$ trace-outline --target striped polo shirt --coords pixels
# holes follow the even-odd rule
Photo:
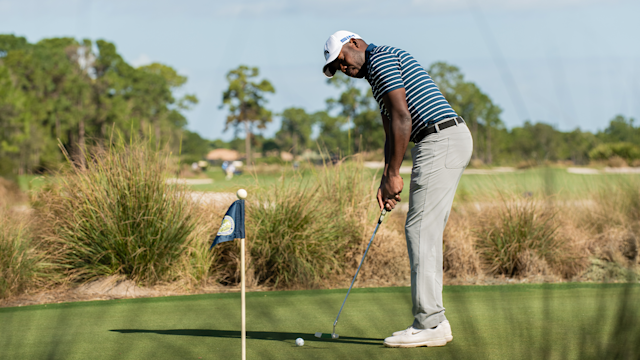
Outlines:
[[[410,54],[403,50],[388,46],[377,46],[370,44],[366,50],[366,73],[365,77],[372,87],[373,95],[380,107],[381,111],[390,119],[390,115],[384,105],[383,97],[386,93],[403,87],[406,92],[406,102],[412,118],[412,130],[410,139],[415,142],[415,136],[420,129],[446,118],[456,117],[457,115],[427,72]]]

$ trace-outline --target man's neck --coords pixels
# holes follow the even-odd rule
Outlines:
[[[368,45],[365,51],[365,62],[363,66],[363,69],[365,76],[366,79],[368,75],[368,67],[369,67],[371,51],[377,47],[372,43]]]

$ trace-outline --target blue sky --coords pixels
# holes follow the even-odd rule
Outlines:
[[[219,108],[227,71],[241,64],[259,67],[263,76],[273,83],[277,92],[270,99],[269,107],[276,113],[294,105],[312,111],[324,109],[326,98],[336,95],[336,90],[327,85],[321,71],[323,63],[322,48],[329,34],[342,29],[356,32],[368,42],[399,47],[412,53],[425,67],[436,61],[445,61],[460,67],[467,79],[474,82],[504,109],[502,120],[510,127],[521,125],[527,119],[550,123],[562,130],[581,129],[594,131],[604,128],[612,117],[618,114],[640,118],[640,21],[640,1],[618,0],[415,0],[399,1],[377,0],[308,1],[294,0],[236,1],[166,0],[84,0],[0,0],[0,33],[14,33],[34,42],[46,37],[69,36],[112,41],[127,61],[137,65],[158,61],[172,66],[190,78],[183,91],[196,94],[202,102],[188,114],[188,128],[208,138],[232,139],[233,131],[223,132],[226,112]],[[264,133],[272,136],[280,126],[277,116]]]

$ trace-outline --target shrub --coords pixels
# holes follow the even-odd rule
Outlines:
[[[561,242],[556,235],[557,225],[555,221],[555,212],[547,208],[542,208],[532,200],[505,203],[502,209],[498,210],[498,215],[493,219],[487,219],[477,231],[478,240],[476,245],[480,255],[493,274],[510,276],[511,277],[521,275],[531,270],[531,261],[536,261],[535,268],[540,268],[539,260],[545,260],[549,262],[555,258],[554,252],[562,246]]]
[[[615,155],[613,155],[606,161],[606,165],[613,168],[627,167],[628,163],[625,159],[619,156]]]
[[[344,267],[352,265],[354,254],[359,249],[363,238],[362,223],[368,219],[373,191],[366,186],[366,172],[361,162],[348,162],[335,165],[326,165],[316,174],[313,181],[304,183],[297,175],[284,174],[282,180],[257,196],[258,200],[249,202],[247,207],[248,227],[247,231],[250,238],[250,249],[256,281],[260,284],[282,287],[317,286],[320,281],[342,273]]]
[[[597,261],[593,262],[592,267],[584,277],[588,279],[598,279],[602,269],[628,269],[638,272],[638,238],[640,238],[640,184],[632,178],[622,180],[611,181],[607,187],[602,189],[593,196],[593,206],[585,214],[580,225],[594,234],[589,246],[589,250]],[[625,276],[613,276],[614,272],[604,271],[606,279],[621,280]],[[606,264],[601,266],[597,264]]]
[[[265,198],[256,205],[248,207],[248,215],[251,225],[251,253],[255,270],[256,279],[259,283],[286,286],[317,283],[319,279],[340,269],[340,265],[335,256],[342,244],[338,241],[341,237],[339,226],[332,219],[331,209],[325,207],[317,192],[317,187],[298,185],[281,185],[274,188],[274,198]]]
[[[640,184],[631,178],[622,180],[614,181],[609,182],[608,186],[600,190],[594,194],[593,199],[596,206],[594,210],[587,213],[586,222],[586,226],[593,227],[596,233],[602,233],[614,228],[631,228],[638,227],[640,223]]]
[[[256,157],[254,161],[255,165],[263,164],[274,165],[281,165],[285,164],[285,160],[284,162],[280,157],[281,156],[265,156],[261,157]]]
[[[95,148],[86,155],[86,168],[72,166],[58,176],[56,183],[51,183],[35,196],[34,206],[38,212],[45,230],[44,239],[50,247],[58,247],[60,251],[58,263],[73,280],[85,280],[104,275],[123,274],[138,282],[153,283],[160,280],[168,280],[174,275],[171,271],[175,261],[181,256],[195,225],[190,203],[185,196],[186,188],[179,185],[167,185],[165,179],[169,164],[169,156],[161,151],[153,151],[147,144],[137,143],[127,144],[121,142],[106,149]]]
[[[607,160],[615,156],[619,157],[625,160],[630,163],[636,159],[640,159],[640,148],[636,145],[629,143],[622,142],[620,143],[613,143],[601,144],[596,147],[589,152],[590,159],[595,160]]]

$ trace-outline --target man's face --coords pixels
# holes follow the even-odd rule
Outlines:
[[[353,39],[351,41],[343,46],[339,55],[332,63],[332,65],[336,71],[338,70],[342,71],[345,75],[356,78],[363,78],[365,74],[362,70],[365,60],[365,56],[364,51],[361,51],[359,44]]]

